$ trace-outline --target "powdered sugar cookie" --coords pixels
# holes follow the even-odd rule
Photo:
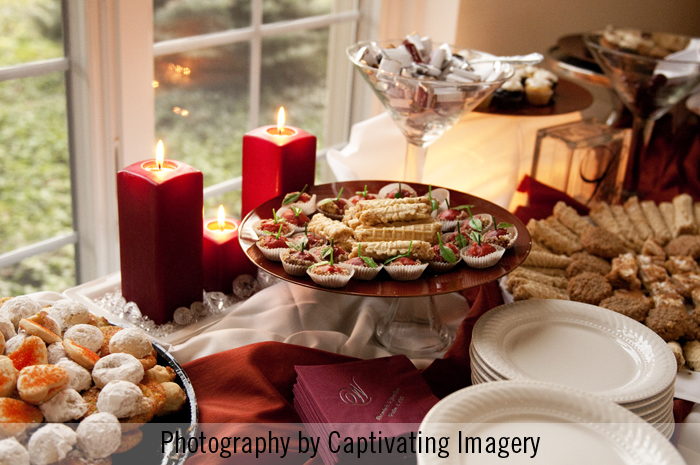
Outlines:
[[[95,326],[87,324],[79,324],[72,326],[65,332],[64,337],[71,340],[80,345],[94,352],[98,352],[102,345],[103,344],[104,336],[103,332]]]
[[[15,329],[17,328],[20,320],[34,315],[41,310],[41,305],[35,300],[27,296],[18,296],[6,301],[0,308],[0,313],[6,316],[13,325]]]
[[[118,332],[111,337],[109,348],[111,353],[128,353],[139,359],[145,357],[150,354],[153,349],[150,338],[141,330],[132,328],[128,328]]]
[[[30,465],[30,457],[28,451],[14,438],[9,438],[7,439],[0,440],[0,465]]]
[[[68,328],[77,324],[88,324],[90,320],[90,314],[86,306],[82,303],[69,300],[61,300],[53,304],[49,311],[49,315],[61,325],[62,331],[68,330]]]
[[[48,364],[58,364],[56,363],[63,358],[68,359],[68,356],[63,345],[62,342],[55,343],[47,345]]]
[[[87,405],[79,393],[75,389],[65,388],[59,392],[49,400],[39,405],[39,409],[43,414],[46,421],[53,423],[61,423],[79,419],[87,412]]]
[[[116,451],[119,447],[121,443],[121,427],[118,419],[113,414],[104,412],[105,413],[97,413],[86,418],[79,424],[76,430],[77,438],[77,445],[79,449],[86,453],[88,457],[94,459],[107,457]]]
[[[142,365],[139,360],[132,355],[123,353],[113,353],[109,355],[101,358],[95,365],[92,371],[92,376],[95,384],[98,388],[102,388],[110,382],[120,380],[138,384],[144,376],[144,370]]]
[[[129,417],[143,412],[148,405],[144,405],[144,398],[140,389],[134,384],[129,381],[111,381],[104,386],[98,396],[97,405],[98,412],[104,412],[111,413],[118,418]],[[145,404],[151,404],[147,400]]]
[[[79,392],[89,389],[92,385],[92,377],[89,371],[77,363],[66,358],[58,361],[54,364],[65,369],[69,374],[70,380],[66,388],[74,389]]]
[[[0,313],[0,333],[2,333],[6,342],[17,334],[14,326],[7,315],[1,312]]]
[[[5,344],[5,355],[9,355],[20,347],[22,342],[30,335],[23,331],[22,331],[9,339],[6,339]]]
[[[73,447],[77,440],[77,434],[69,427],[62,424],[47,424],[33,433],[28,443],[27,448],[29,452],[32,465],[49,465],[65,458],[67,454]]]

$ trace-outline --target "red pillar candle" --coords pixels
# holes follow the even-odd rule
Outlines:
[[[203,236],[203,257],[204,289],[209,292],[219,291],[228,294],[233,293],[232,283],[235,278],[242,274],[248,274],[255,275],[257,266],[247,258],[241,247],[238,237],[240,221],[235,219],[225,218],[223,206],[220,206],[218,218],[204,221]]]
[[[159,324],[171,321],[175,310],[181,306],[190,306],[193,302],[202,300],[203,285],[202,240],[203,179],[201,172],[184,163],[162,159],[162,143],[158,143],[157,159],[133,164],[118,172],[117,179],[122,294],[126,300],[135,302],[143,314]]]
[[[306,185],[313,186],[315,178],[316,152],[316,137],[300,129],[284,126],[284,112],[281,108],[277,126],[267,126],[254,129],[243,136],[242,167],[242,212],[243,216],[264,202],[279,195],[299,191]]]

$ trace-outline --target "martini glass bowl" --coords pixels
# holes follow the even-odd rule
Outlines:
[[[605,41],[603,30],[584,35],[584,40],[591,53],[611,82],[613,88],[625,106],[631,111],[633,118],[632,135],[623,195],[628,196],[633,195],[638,191],[640,170],[644,166],[653,169],[653,161],[647,152],[655,121],[665,114],[677,103],[686,97],[700,81],[700,62],[696,59],[674,55],[658,58],[644,55],[628,50],[617,49]]]
[[[346,51],[348,57],[377,96],[407,140],[407,149],[403,181],[421,182],[426,157],[427,147],[493,92],[513,74],[513,67],[479,51],[471,50],[460,50],[457,55],[472,65],[461,68],[482,76],[483,80],[472,82],[456,82],[428,76],[413,77],[404,72],[387,72],[369,64],[363,58],[364,51],[368,49],[374,52],[401,45],[402,40],[360,42],[351,46]],[[441,44],[433,43],[431,48],[436,49]]]

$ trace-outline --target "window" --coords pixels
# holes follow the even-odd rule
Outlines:
[[[117,169],[152,155],[156,137],[164,140],[169,156],[191,164],[205,173],[205,197],[208,210],[223,202],[235,215],[239,207],[241,136],[251,128],[275,122],[277,108],[285,106],[289,123],[317,135],[321,151],[345,141],[349,130],[351,70],[343,50],[356,39],[360,9],[377,10],[368,2],[357,0],[227,0],[209,1],[179,0],[107,0],[99,2],[88,0],[0,0],[0,26],[3,36],[0,47],[0,297],[42,290],[59,291],[119,270],[115,177]]]

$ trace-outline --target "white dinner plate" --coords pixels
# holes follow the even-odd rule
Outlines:
[[[490,437],[498,441],[503,438],[540,437],[537,455],[531,458],[534,451],[532,446],[527,456],[522,453],[509,457],[517,463],[560,464],[633,464],[637,465],[650,464],[662,465],[683,464],[683,459],[662,433],[624,408],[591,394],[568,387],[535,381],[500,381],[473,386],[453,393],[439,402],[428,412],[420,427],[423,437],[449,438],[445,452],[449,453],[449,460],[425,450],[418,454],[418,465],[443,465],[447,463],[503,463],[496,453],[466,451],[465,437],[479,438],[484,442]]]
[[[674,383],[677,368],[675,358],[665,342],[647,327],[629,318],[612,311],[595,306],[577,302],[557,300],[527,300],[501,306],[486,313],[477,322],[474,328],[472,341],[475,350],[486,365],[509,380],[536,380],[566,385],[596,394],[617,403],[628,403],[646,400],[659,395]]]

